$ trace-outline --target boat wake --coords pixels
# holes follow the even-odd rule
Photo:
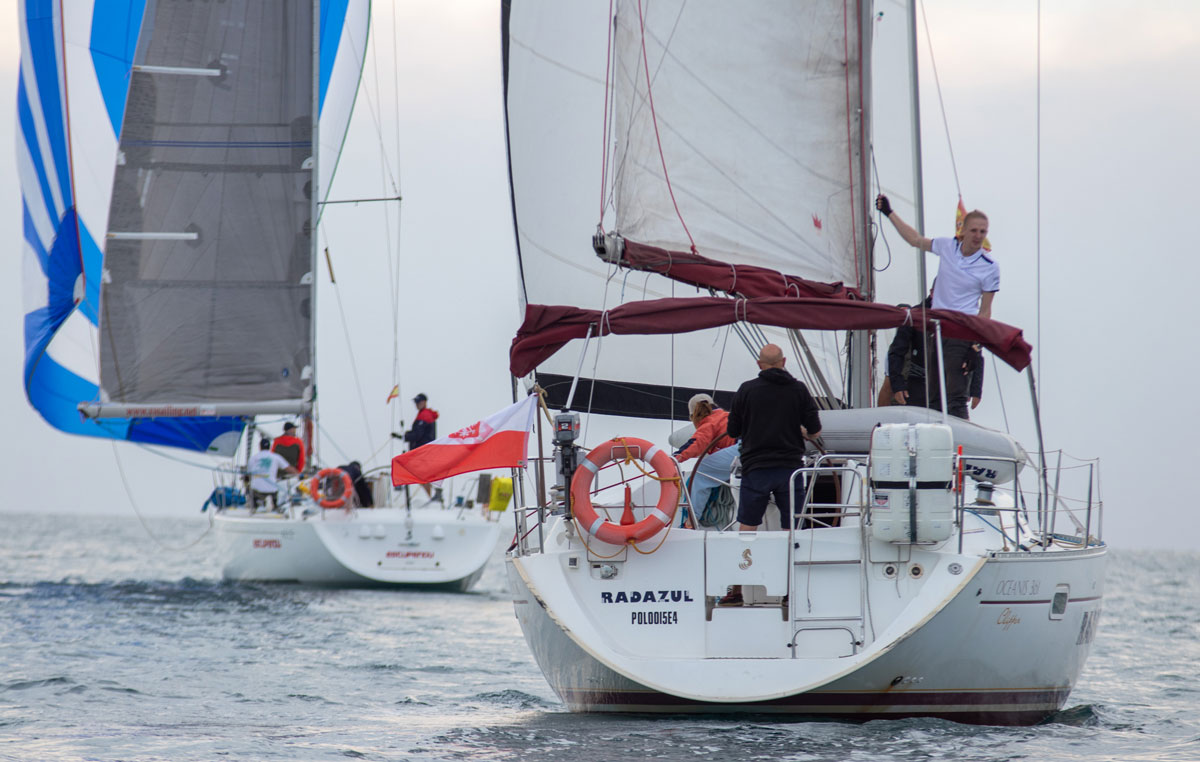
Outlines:
[[[1076,727],[1093,727],[1100,726],[1105,724],[1097,705],[1085,704],[1064,709],[1051,715],[1042,723],[1043,725],[1054,724]]]

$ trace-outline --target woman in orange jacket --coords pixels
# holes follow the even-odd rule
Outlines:
[[[716,406],[711,395],[701,393],[693,396],[688,403],[690,417],[696,432],[674,455],[681,463],[704,454],[690,489],[694,514],[697,520],[704,514],[705,507],[714,489],[729,481],[732,464],[739,451],[738,442],[726,433],[728,412]]]

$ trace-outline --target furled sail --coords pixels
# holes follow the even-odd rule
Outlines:
[[[367,0],[321,0],[320,71],[314,70],[315,5],[288,0],[194,3],[181,0],[121,0],[65,4],[29,0],[21,5],[22,62],[18,96],[18,152],[24,204],[26,392],[45,420],[67,432],[224,453],[236,444],[245,415],[274,406],[281,412],[300,408],[311,371],[311,247],[313,169],[318,167],[321,192],[328,187],[356,92],[366,42]],[[320,135],[325,154],[316,162],[312,145],[314,100],[323,103]],[[116,407],[118,417],[80,419],[80,404]]]
[[[690,295],[696,292],[656,274],[628,272],[593,254],[591,236],[598,228],[633,245],[692,253],[704,261],[761,268],[820,283],[838,283],[871,298],[866,181],[870,3],[840,1],[731,3],[706,0],[654,2],[530,3],[504,2],[504,75],[510,170],[524,304],[571,304],[604,311],[632,301]],[[582,361],[583,375],[620,389],[621,399],[673,397],[670,408],[677,412],[690,391],[734,386],[755,373],[752,352],[765,339],[789,345],[787,333],[768,328],[755,337],[736,327],[684,335],[622,339],[617,350],[598,349]],[[814,364],[823,369],[831,396],[846,397],[845,345],[831,334],[812,334],[808,345]],[[569,352],[545,360],[536,373],[560,386],[580,368],[581,359]]]
[[[530,305],[510,349],[510,369],[515,376],[525,375],[573,339],[610,334],[641,335],[684,333],[741,321],[787,328],[829,330],[836,328],[867,329],[895,328],[907,324],[928,332],[938,320],[946,337],[980,343],[1019,372],[1030,364],[1032,347],[1026,342],[1021,329],[977,316],[948,310],[912,309],[872,302],[784,296],[741,299],[705,297],[634,301],[604,312],[569,306]]]

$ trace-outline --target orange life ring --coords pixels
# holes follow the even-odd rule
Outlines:
[[[351,478],[346,472],[338,468],[326,468],[315,474],[310,483],[310,490],[312,498],[323,508],[339,508],[345,506],[353,490],[353,484]],[[335,477],[341,475],[343,486],[342,496],[335,498],[331,498],[321,493],[321,485],[326,477]]]
[[[631,437],[613,439],[591,450],[580,463],[572,479],[571,488],[572,511],[588,534],[604,542],[617,545],[648,539],[672,523],[679,501],[679,472],[675,462],[669,454],[646,440]],[[629,525],[615,524],[598,515],[591,502],[590,493],[594,477],[603,465],[616,460],[626,460],[636,458],[647,462],[653,467],[660,482],[660,495],[657,505],[640,521]],[[635,448],[639,448],[642,456],[634,455]]]

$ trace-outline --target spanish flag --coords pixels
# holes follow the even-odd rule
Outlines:
[[[963,222],[967,212],[961,196],[959,196],[956,214],[955,237],[961,236]],[[992,249],[989,239],[985,238],[982,244],[982,248],[989,253]]]
[[[395,385],[390,392],[385,403],[386,404],[390,404],[391,401],[399,396],[399,386]]]

